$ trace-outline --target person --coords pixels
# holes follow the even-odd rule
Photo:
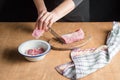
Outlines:
[[[67,21],[71,22],[74,21],[72,22],[85,21],[89,21],[89,0],[33,0],[35,5],[37,9],[38,15],[38,17],[36,21],[35,27],[39,29],[40,30],[48,30],[48,27],[51,27],[53,23],[55,23],[57,21],[65,21],[69,22]]]

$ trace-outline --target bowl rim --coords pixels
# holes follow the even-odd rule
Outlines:
[[[46,41],[42,40],[29,40],[27,41],[26,41],[22,43],[18,46],[18,52],[22,55],[26,57],[32,57],[30,58],[38,57],[48,54],[51,48],[50,44]],[[30,41],[39,41],[44,43],[47,44],[48,48],[47,50],[40,54],[36,55],[30,55],[22,53],[21,50],[20,50],[23,45],[28,42],[32,42]]]

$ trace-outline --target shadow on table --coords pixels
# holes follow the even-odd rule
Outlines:
[[[1,23],[1,28],[2,26],[5,30],[6,28],[6,32],[14,32],[12,33],[17,32],[19,32],[22,33],[20,32],[25,33],[32,33],[34,28],[34,25],[29,24],[25,23],[27,24],[21,23],[9,23],[11,24],[8,23],[7,25],[7,23],[3,25]],[[32,28],[32,26],[33,26],[33,27]]]
[[[6,48],[3,53],[3,56],[2,56],[4,60],[5,60],[12,63],[17,63],[20,62],[18,63],[22,62],[26,62],[27,60],[21,55],[19,53],[16,48],[12,49]]]
[[[27,24],[17,24],[17,25],[13,27],[15,31],[16,30],[21,31],[27,33],[32,33],[33,31],[33,27],[32,29],[31,25]]]
[[[33,30],[31,26],[32,25],[26,24],[18,24],[20,23],[17,24],[12,28],[16,31],[17,30],[22,32],[29,33],[33,32]]]

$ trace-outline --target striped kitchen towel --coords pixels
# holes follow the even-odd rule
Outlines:
[[[82,49],[75,49],[71,51],[71,56],[72,62],[68,62],[68,63],[57,66],[56,69],[58,72],[64,76],[73,80],[75,80],[79,78],[82,78],[90,74],[103,67],[107,64],[110,63],[110,62],[115,55],[120,51],[120,24],[117,22],[113,22],[113,28],[109,34],[107,38],[106,45],[103,45],[95,49],[95,48],[80,50]]]

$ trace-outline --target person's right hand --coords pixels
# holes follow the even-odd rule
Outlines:
[[[51,27],[53,23],[57,21],[59,18],[59,17],[56,13],[52,12],[42,11],[44,12],[39,13],[38,19],[37,19],[35,27],[39,29],[39,30],[43,30],[47,31],[49,26],[50,27]]]

